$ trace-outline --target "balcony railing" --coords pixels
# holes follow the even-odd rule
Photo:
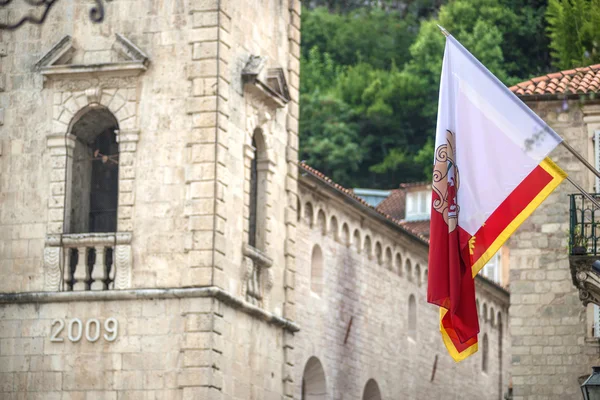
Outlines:
[[[572,255],[585,255],[594,256],[599,254],[600,226],[600,209],[598,209],[583,195],[579,193],[570,195],[570,219],[569,242],[569,253]],[[594,198],[600,201],[600,194],[591,194]]]
[[[45,275],[45,286],[47,291],[97,291],[115,289],[125,289],[130,287],[131,277],[131,233],[94,233],[51,235],[46,239],[46,247],[44,253]]]

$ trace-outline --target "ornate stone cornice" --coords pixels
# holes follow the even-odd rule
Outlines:
[[[579,290],[579,296],[584,306],[590,303],[600,305],[600,275],[594,271],[592,267],[593,261],[600,260],[600,256],[594,256],[580,255],[576,256],[572,255],[570,258],[570,266],[573,283]]]

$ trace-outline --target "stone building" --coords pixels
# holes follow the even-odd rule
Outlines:
[[[581,399],[580,383],[583,377],[589,376],[592,365],[600,365],[600,342],[598,308],[592,304],[584,308],[572,279],[569,267],[569,242],[570,194],[577,191],[566,181],[546,200],[509,240],[510,254],[510,281],[511,301],[509,326],[512,343],[512,377],[515,400],[560,399]],[[600,64],[584,68],[559,72],[532,79],[510,88],[573,147],[597,168],[600,155],[600,103],[595,99],[599,90]],[[550,156],[574,180],[590,192],[600,192],[599,184],[591,173],[560,145]],[[589,243],[595,253],[595,236]]]
[[[297,163],[300,20],[300,3],[295,0],[113,0],[105,3],[105,22],[93,25],[88,19],[89,3],[65,0],[56,3],[42,27],[27,25],[13,32],[0,32],[0,398],[5,399],[419,399],[423,397],[461,399],[501,399],[509,384],[508,291],[484,278],[476,278],[482,328],[480,353],[459,365],[452,363],[439,337],[437,309],[425,303],[428,243],[426,237],[401,221],[379,211],[309,167]],[[25,4],[3,9],[0,18],[18,18]]]

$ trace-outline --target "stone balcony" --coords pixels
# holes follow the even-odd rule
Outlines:
[[[573,284],[578,288],[580,299],[584,305],[591,303],[600,305],[600,260],[600,248],[599,244],[600,238],[600,210],[595,208],[593,204],[581,194],[570,194],[570,218],[569,241],[569,261]],[[600,200],[600,194],[593,194],[594,198]],[[597,266],[593,264],[598,260]]]
[[[115,289],[128,289],[131,285],[131,232],[118,232],[114,233],[92,233],[47,235],[44,253],[45,291],[83,291],[90,290],[95,291]]]

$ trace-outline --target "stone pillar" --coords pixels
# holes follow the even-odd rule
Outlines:
[[[229,111],[227,106],[229,87],[229,81],[225,72],[228,67],[229,59],[231,20],[230,15],[225,3],[217,0],[190,3],[191,25],[189,32],[189,42],[192,48],[192,58],[187,67],[187,77],[192,82],[190,95],[186,100],[186,112],[190,115],[192,128],[187,145],[189,147],[185,175],[187,187],[185,214],[188,220],[188,233],[185,246],[188,252],[189,268],[184,274],[183,282],[191,286],[208,286],[212,285],[225,288],[224,266],[227,261],[226,254],[225,227],[226,219],[224,194],[228,185],[228,170],[225,164],[225,160],[228,149],[228,127]]]
[[[132,216],[135,199],[135,158],[137,147],[137,143],[139,140],[139,131],[121,131],[117,132],[117,140],[119,144],[119,193],[117,217],[117,232],[133,232]]]
[[[298,135],[299,103],[300,40],[300,24],[301,2],[297,0],[289,0],[289,19],[288,32],[289,54],[288,69],[290,101],[288,105],[287,125],[288,141],[286,151],[287,173],[285,185],[287,204],[285,212],[286,235],[285,244],[285,261],[284,284],[285,292],[284,317],[292,321],[296,320],[295,299],[296,247],[296,234],[298,195],[297,183],[298,173],[297,165],[299,144]],[[283,346],[285,363],[283,367],[283,393],[285,398],[293,399],[295,382],[293,378],[294,374],[294,336],[286,331],[283,335]]]

